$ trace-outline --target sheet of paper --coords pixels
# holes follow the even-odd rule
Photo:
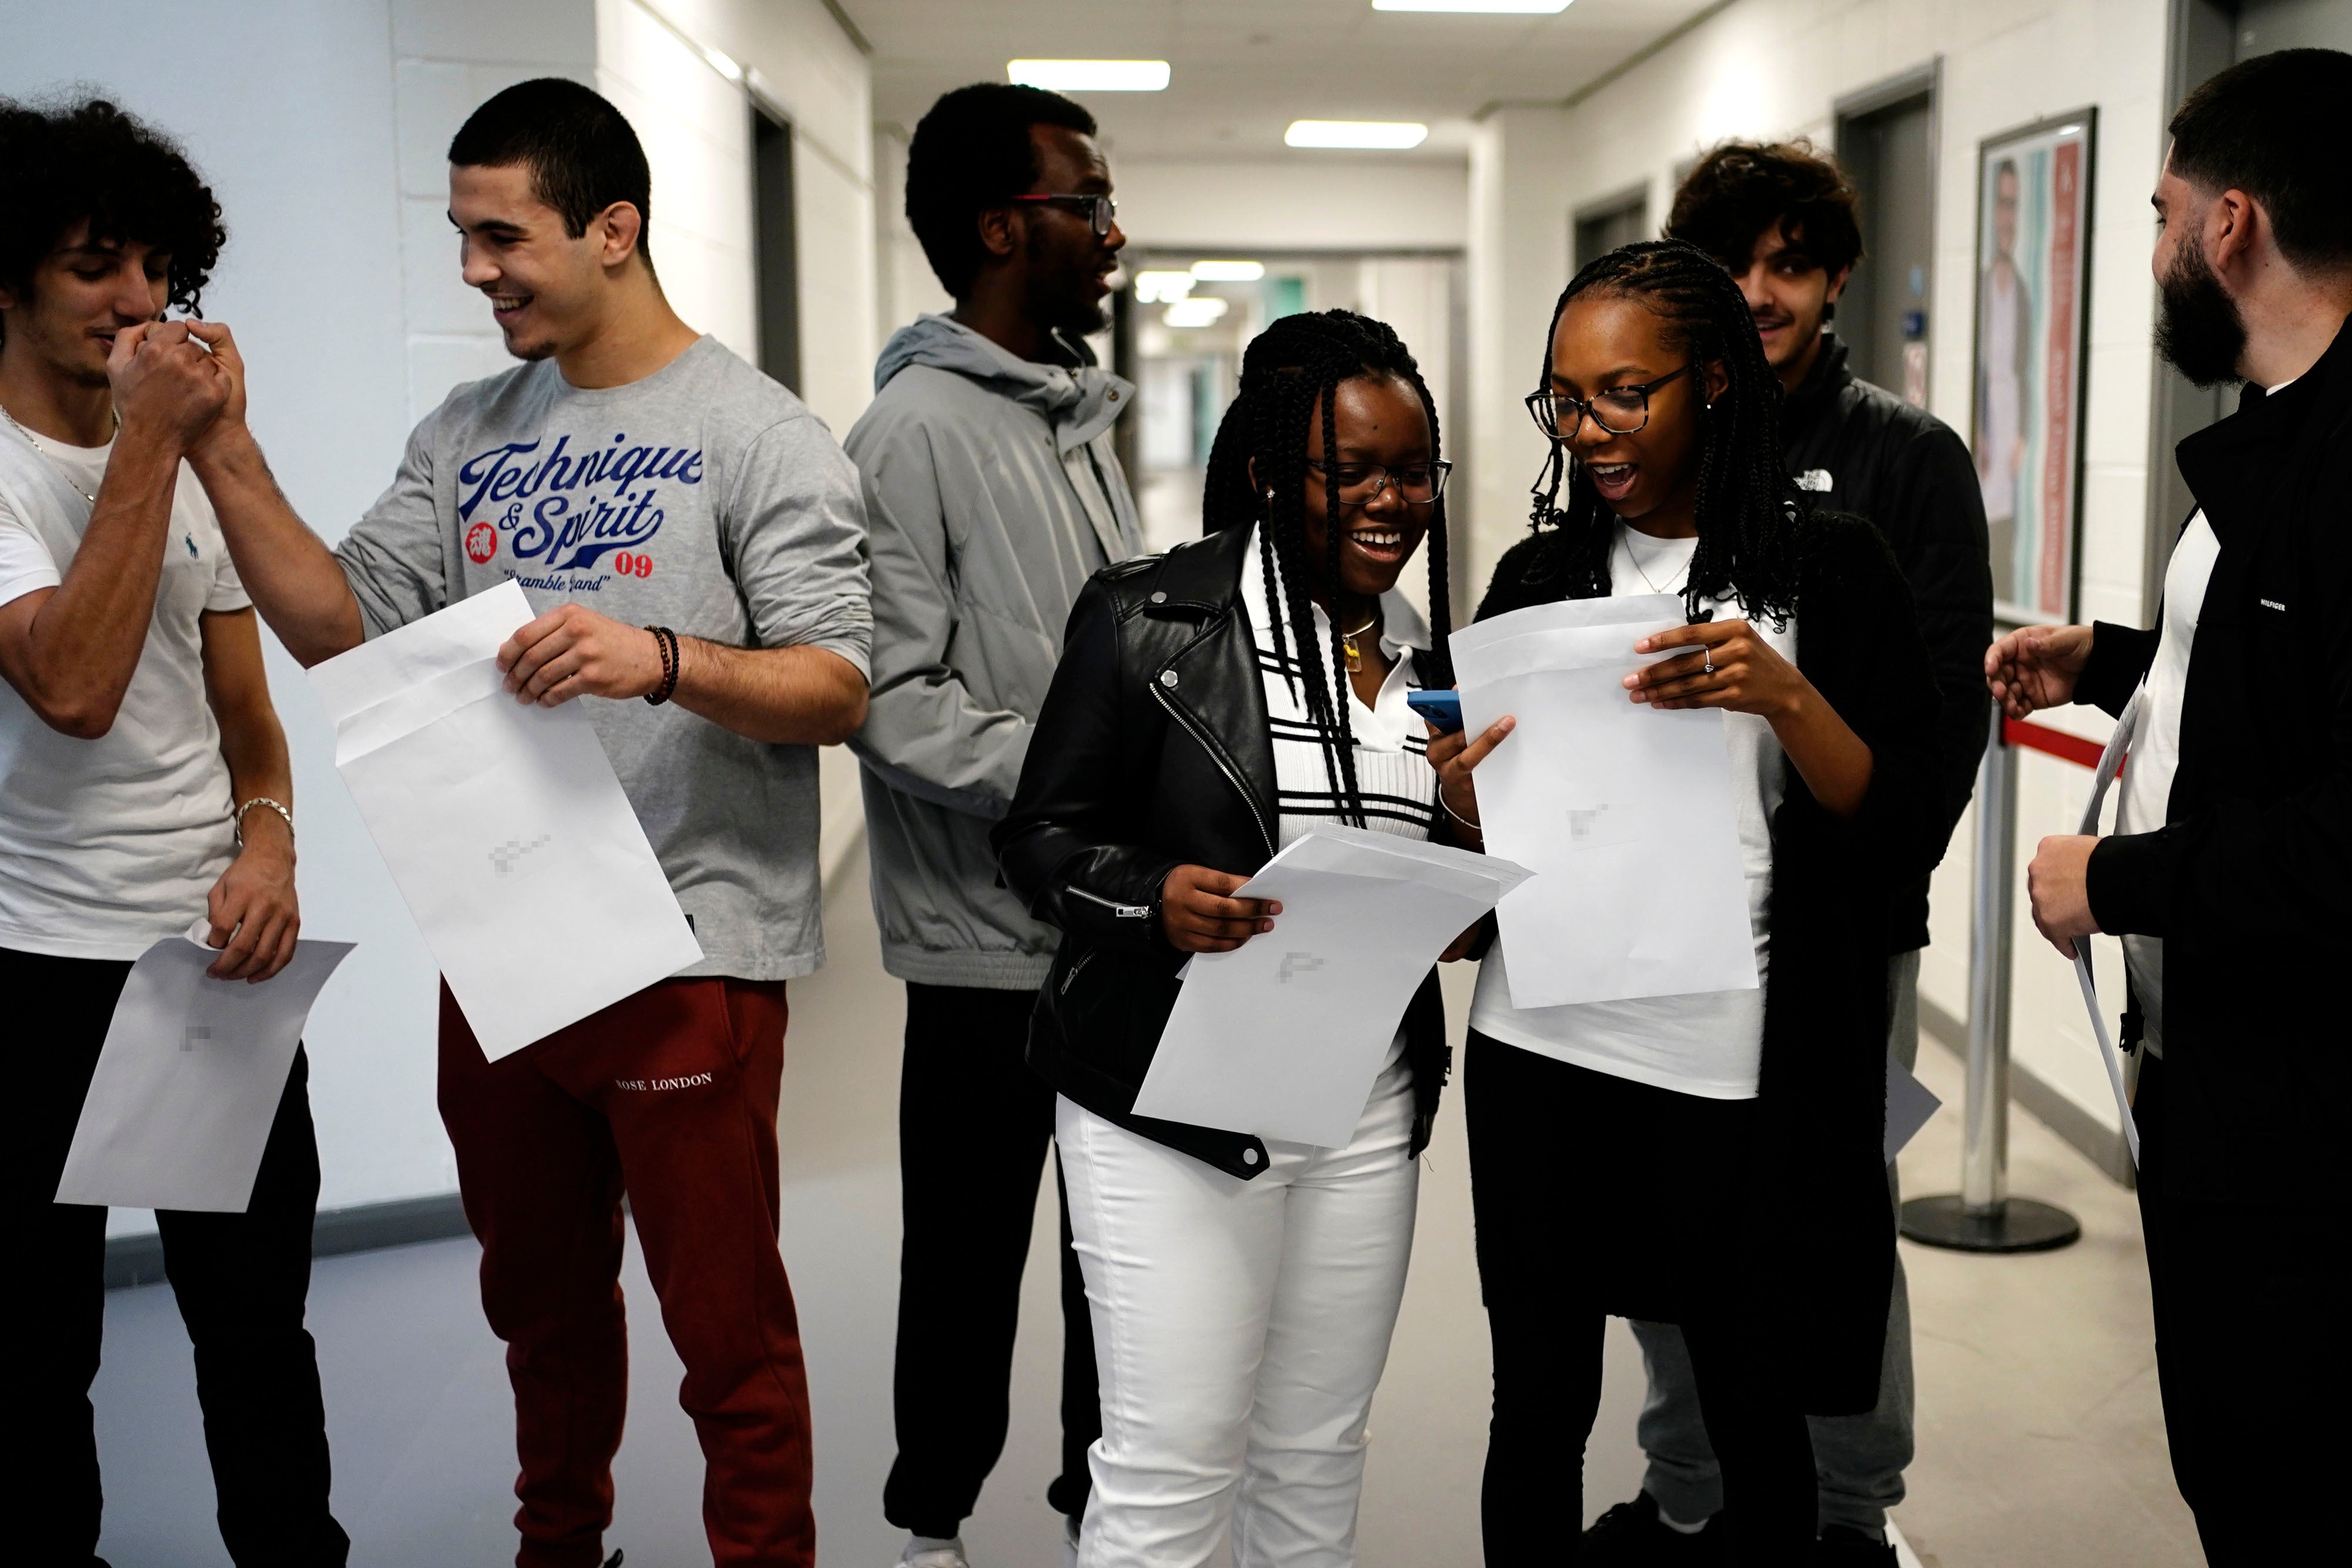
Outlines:
[[[157,942],[134,964],[113,1014],[55,1197],[57,1202],[244,1213],[305,1022],[320,990],[354,944],[303,939],[285,970],[261,984],[213,979],[204,972],[220,955],[182,936]]]
[[[533,614],[520,590],[509,581],[317,666],[310,676],[337,727],[337,766],[445,977],[488,1058],[496,1061],[700,960],[702,952],[579,700],[552,709],[522,705],[503,692],[494,652]]]
[[[1467,730],[1474,735],[1507,714],[1518,726],[1476,770],[1486,847],[1538,873],[1498,908],[1513,1004],[1520,1008],[1755,988],[1758,982],[1723,714],[1713,710],[1659,711],[1629,701],[1621,680],[1633,667],[1661,656],[1633,653],[1638,637],[1685,622],[1680,601],[1669,596],[1572,601],[1514,612],[1455,634],[1451,642]]]
[[[1887,1060],[1884,1154],[1885,1163],[1892,1165],[1900,1152],[1928,1122],[1943,1102],[1890,1054]]]
[[[1410,1001],[1443,949],[1530,873],[1497,858],[1336,825],[1312,828],[1261,869],[1237,895],[1282,901],[1276,926],[1229,953],[1198,955],[1187,965],[1178,998],[1134,1106],[1138,1114],[1333,1148],[1349,1141]]]

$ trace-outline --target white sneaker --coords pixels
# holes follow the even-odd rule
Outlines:
[[[900,1568],[971,1568],[960,1537],[940,1544],[919,1547],[917,1542],[927,1538],[911,1537],[899,1560]]]

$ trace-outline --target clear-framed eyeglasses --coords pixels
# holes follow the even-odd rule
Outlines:
[[[1696,361],[1649,382],[1605,389],[1584,400],[1551,390],[1538,391],[1523,400],[1538,428],[1552,440],[1571,439],[1588,414],[1604,434],[1629,435],[1645,428],[1649,416],[1651,393],[1695,370]]]
[[[1328,469],[1321,463],[1309,458],[1306,465],[1336,480],[1341,506],[1359,508],[1372,504],[1391,484],[1405,504],[1417,507],[1433,505],[1444,494],[1453,465],[1443,460],[1393,469],[1370,465],[1340,465]]]
[[[1055,205],[1087,217],[1093,233],[1098,238],[1107,237],[1115,225],[1118,204],[1114,197],[1108,193],[1082,194],[1019,194],[1010,199],[1018,202],[1037,203]]]

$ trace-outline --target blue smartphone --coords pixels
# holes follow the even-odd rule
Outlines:
[[[1431,724],[1443,735],[1460,731],[1464,726],[1458,693],[1451,689],[1439,690],[1418,690],[1408,692],[1406,699],[1409,706]]]

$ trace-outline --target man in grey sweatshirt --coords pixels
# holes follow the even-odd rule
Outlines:
[[[956,310],[919,319],[893,337],[877,366],[877,396],[845,443],[863,478],[873,571],[873,688],[866,724],[850,744],[862,760],[873,894],[887,970],[908,985],[900,1115],[904,1231],[894,1400],[899,1453],[885,1489],[885,1516],[911,1535],[903,1560],[924,1568],[967,1568],[958,1534],[1004,1443],[1019,1288],[1054,1113],[1054,1093],[1024,1063],[1030,1010],[1058,940],[999,884],[987,832],[1009,806],[1076,595],[1094,570],[1143,552],[1140,527],[1109,433],[1134,389],[1094,364],[1082,338],[1104,325],[1103,303],[1122,243],[1091,115],[1069,99],[1034,89],[985,83],[946,94],[919,124],[909,153],[907,214]],[[1085,1450],[1099,1433],[1092,1335],[1064,1219],[1064,1469],[1047,1498],[1075,1525],[1088,1495]]]

